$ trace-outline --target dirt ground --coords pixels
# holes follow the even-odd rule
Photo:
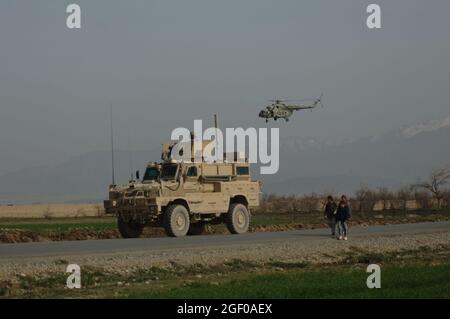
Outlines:
[[[94,218],[90,217],[78,217],[76,218],[22,219],[0,219],[0,243],[38,242],[47,241],[87,240],[94,239],[116,239],[121,237],[117,229],[115,218],[109,217]],[[320,211],[311,213],[289,214],[266,213],[253,215],[249,232],[268,232],[307,229],[327,228],[327,223]],[[362,213],[355,213],[349,222],[350,226],[360,226],[398,224],[450,220],[450,211],[441,211],[429,212],[425,211],[416,213],[406,212]],[[163,228],[155,227],[146,227],[141,237],[148,238],[166,236]],[[229,232],[224,225],[215,225],[206,227],[205,234],[226,234]]]

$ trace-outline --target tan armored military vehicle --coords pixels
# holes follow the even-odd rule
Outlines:
[[[207,223],[225,223],[229,231],[234,234],[244,233],[248,230],[250,221],[250,209],[259,206],[259,197],[261,190],[260,182],[251,180],[249,163],[236,161],[223,163],[189,162],[174,162],[167,156],[170,145],[164,144],[163,148],[162,163],[149,163],[141,182],[131,181],[128,185],[120,186],[111,185],[109,193],[109,200],[104,201],[105,213],[117,215],[119,231],[124,238],[134,238],[140,236],[145,226],[163,226],[169,236],[197,235],[202,233]]]

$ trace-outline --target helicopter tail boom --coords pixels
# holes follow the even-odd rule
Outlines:
[[[292,110],[293,110],[312,109],[316,107],[320,104],[323,107],[322,101],[323,93],[322,93],[319,98],[313,100],[313,104],[309,105],[288,105],[287,107],[291,109]]]

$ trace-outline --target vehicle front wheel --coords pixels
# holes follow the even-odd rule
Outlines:
[[[123,238],[139,238],[141,235],[143,231],[144,225],[141,224],[136,222],[130,221],[125,221],[122,216],[118,215],[118,228],[120,233]]]
[[[190,220],[189,213],[185,206],[176,204],[170,205],[166,208],[163,219],[163,224],[166,232],[168,236],[175,237],[180,237],[186,235],[190,227]]]
[[[226,215],[225,222],[228,229],[232,234],[241,234],[247,232],[249,227],[250,221],[250,214],[246,206],[238,203],[235,203],[230,205],[228,212]]]

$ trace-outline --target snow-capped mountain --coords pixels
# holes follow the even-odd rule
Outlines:
[[[419,123],[419,124],[404,128],[401,132],[401,135],[406,138],[409,138],[421,133],[425,132],[429,132],[436,131],[442,128],[446,127],[450,127],[450,116],[439,120],[434,120],[429,122],[423,123]]]
[[[450,116],[441,120],[433,121],[395,130],[374,138],[366,138],[334,145],[314,144],[301,142],[299,147],[294,148],[295,142],[280,145],[280,172],[275,176],[260,176],[266,183],[265,190],[270,192],[293,193],[318,192],[331,189],[344,190],[354,189],[358,183],[374,187],[385,186],[394,188],[414,182],[419,178],[426,177],[433,169],[448,166],[450,162]]]

